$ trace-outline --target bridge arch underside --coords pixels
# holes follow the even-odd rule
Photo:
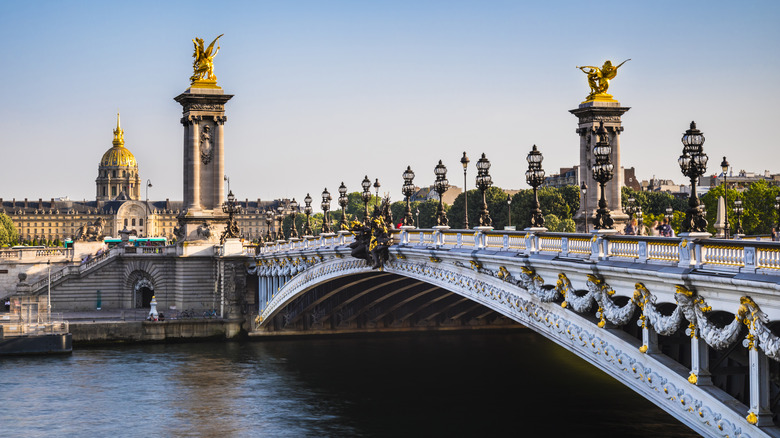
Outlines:
[[[425,281],[388,272],[366,271],[333,278],[310,287],[300,292],[268,317],[264,324],[265,331],[324,331],[345,332],[369,330],[408,330],[478,328],[521,328],[521,325],[499,312],[471,299]]]
[[[388,261],[383,271],[372,271],[361,261],[333,259],[314,264],[294,275],[269,300],[261,315],[259,329],[270,331],[296,330],[306,332],[344,328],[357,328],[383,330],[390,328],[489,326],[527,327],[555,342],[615,378],[703,435],[737,437],[780,436],[780,430],[775,426],[780,404],[780,363],[764,358],[757,362],[751,355],[757,353],[736,342],[723,349],[707,348],[701,340],[687,333],[681,307],[671,295],[660,295],[639,307],[637,294],[622,287],[608,292],[608,284],[594,277],[587,282],[589,290],[583,289],[584,281],[551,283],[534,274],[511,273],[501,267],[456,261],[450,263],[432,256],[413,260],[412,255]],[[764,428],[752,425],[747,407],[756,405],[752,366],[759,362],[766,376],[763,407]],[[746,329],[735,323],[734,314],[726,311],[712,311],[708,320],[721,331],[735,326],[734,337],[746,337]],[[647,329],[650,307],[656,310],[654,320],[679,320],[677,327],[662,334]],[[605,311],[598,305],[583,305],[596,291],[611,298],[598,303],[612,306]],[[557,291],[566,290],[566,295],[555,298]],[[620,324],[609,322],[614,318],[623,319]]]

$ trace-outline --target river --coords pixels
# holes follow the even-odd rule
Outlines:
[[[20,437],[67,436],[194,436],[245,437],[460,436],[692,437],[698,435],[626,387],[570,353],[531,331],[508,332],[426,333],[232,343],[200,343],[122,346],[76,349],[67,357],[24,357],[0,359],[0,435]]]

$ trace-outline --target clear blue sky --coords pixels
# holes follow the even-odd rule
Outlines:
[[[643,2],[391,1],[166,2],[4,2],[0,16],[0,36],[4,42],[3,101],[0,110],[0,136],[3,146],[0,196],[6,199],[69,196],[73,199],[94,199],[98,160],[111,145],[116,111],[121,111],[126,145],[138,159],[142,180],[151,179],[150,199],[182,199],[182,143],[181,108],[172,98],[186,90],[192,69],[192,37],[210,40],[224,32],[214,69],[220,85],[235,98],[227,104],[226,170],[237,198],[304,197],[308,191],[317,201],[324,186],[334,194],[341,180],[354,192],[366,173],[396,200],[401,199],[402,172],[411,164],[420,186],[432,184],[434,166],[442,158],[452,184],[463,185],[460,157],[465,150],[472,160],[468,185],[473,189],[474,163],[483,151],[493,163],[491,173],[500,188],[525,188],[526,155],[534,143],[543,153],[546,173],[579,163],[576,118],[570,113],[589,93],[585,76],[574,66],[632,59],[611,83],[610,92],[630,111],[623,117],[623,166],[635,167],[640,180],[655,176],[685,182],[675,161],[681,152],[680,137],[693,119],[704,133],[713,174],[724,154],[737,170],[780,172],[780,145],[775,129],[780,99],[780,2],[655,1]]]

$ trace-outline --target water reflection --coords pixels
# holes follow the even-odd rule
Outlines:
[[[508,434],[515,436],[654,436],[679,437],[698,436],[665,413],[596,369],[533,332],[491,333],[446,333],[258,342],[135,346],[79,350],[64,358],[16,358],[0,361],[0,377],[4,408],[0,413],[4,432],[10,436],[92,435],[235,436],[489,436]]]

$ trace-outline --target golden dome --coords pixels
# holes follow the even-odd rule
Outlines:
[[[123,131],[120,126],[119,113],[117,116],[117,127],[114,131],[113,147],[104,153],[99,164],[100,166],[123,167],[137,167],[137,163],[134,156],[124,145]]]

